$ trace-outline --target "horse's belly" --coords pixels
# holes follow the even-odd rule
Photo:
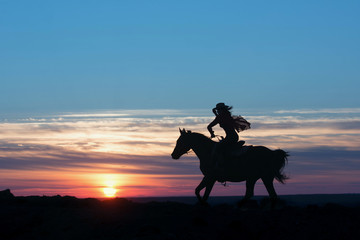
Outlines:
[[[233,182],[241,182],[246,180],[246,178],[242,177],[237,177],[233,176],[235,177],[224,177],[224,181],[219,181],[222,182],[226,181]]]

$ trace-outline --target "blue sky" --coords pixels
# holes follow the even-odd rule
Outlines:
[[[354,1],[109,1],[50,1],[0,0],[0,188],[12,188],[17,195],[67,194],[85,197],[101,195],[98,190],[116,178],[119,193],[125,196],[154,195],[191,195],[201,176],[195,156],[191,154],[176,162],[170,159],[170,154],[178,136],[178,126],[208,135],[206,127],[213,117],[211,110],[219,101],[234,106],[234,113],[242,115],[252,123],[252,129],[241,133],[240,138],[253,145],[264,145],[273,149],[282,148],[291,153],[287,170],[291,178],[288,184],[276,187],[281,194],[359,192],[360,156],[360,98],[358,94],[360,87],[360,1]],[[214,195],[239,195],[238,190],[216,189]],[[221,129],[215,128],[216,133],[222,135]]]
[[[156,108],[179,109],[209,108],[219,101],[224,101],[232,105],[248,109],[257,109],[347,107],[359,107],[357,92],[360,82],[360,52],[359,1],[251,1],[142,1],[12,1],[0,0],[0,77],[1,81],[0,98],[0,110],[4,112],[39,111],[70,111],[100,109],[152,109]]]

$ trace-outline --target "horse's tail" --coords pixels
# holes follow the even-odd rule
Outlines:
[[[283,170],[285,166],[288,161],[287,156],[288,158],[289,154],[283,150],[279,149],[274,151],[274,156],[275,154],[274,161],[274,169],[275,179],[284,184],[286,182],[284,181],[290,178],[284,174],[283,171]]]

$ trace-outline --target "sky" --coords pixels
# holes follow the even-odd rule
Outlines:
[[[179,127],[207,134],[206,126],[213,118],[211,110],[219,101],[234,106],[233,113],[240,114],[252,123],[252,128],[239,135],[250,145],[264,145],[274,149],[281,148],[291,153],[286,170],[290,177],[288,184],[275,186],[279,194],[333,193],[360,193],[360,99],[358,92],[360,85],[360,32],[359,1],[168,1],[48,1],[0,0],[0,189],[10,188],[16,195],[71,195],[81,197],[102,197],[104,188],[115,188],[117,196],[164,196],[191,195],[201,178],[196,155],[189,154],[176,161],[171,159],[170,154],[179,135]],[[215,186],[213,195],[244,195],[244,183],[232,183],[229,187]],[[255,193],[266,194],[263,185],[257,184]],[[221,136],[222,130],[217,127],[216,132]]]

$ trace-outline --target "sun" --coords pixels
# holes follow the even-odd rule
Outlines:
[[[102,178],[102,187],[101,189],[103,193],[104,197],[108,198],[112,198],[117,197],[117,195],[119,191],[119,181],[120,183],[118,176],[114,175],[109,175],[109,174],[107,175],[103,175]]]
[[[112,187],[106,187],[108,188],[103,188],[104,195],[109,198],[112,198],[116,196],[117,190],[116,188]]]
[[[103,188],[103,192],[106,197],[111,198],[116,197],[117,190],[115,181],[112,179],[107,179],[105,182],[105,186],[107,187]]]

